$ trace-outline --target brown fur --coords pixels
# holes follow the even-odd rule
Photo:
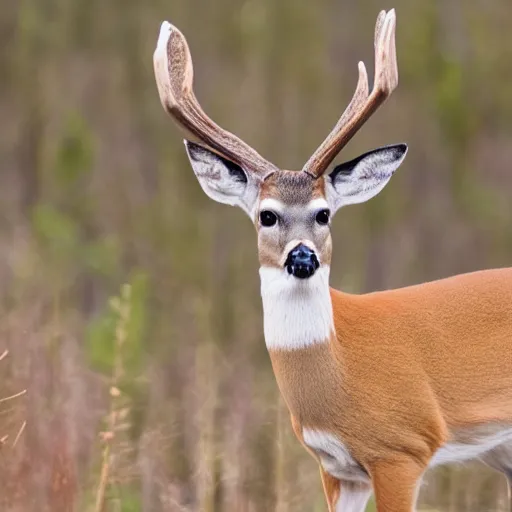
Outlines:
[[[327,431],[338,437],[347,447],[354,458],[371,476],[379,511],[408,512],[412,509],[417,482],[435,451],[445,442],[470,437],[484,425],[512,424],[512,268],[473,273],[406,288],[357,296],[331,290],[336,335],[327,343],[291,351],[272,350],[270,354],[278,384],[293,417],[295,432],[301,432],[303,427]],[[328,501],[333,501],[332,478],[323,477]]]
[[[329,512],[335,512],[336,503],[339,499],[342,489],[338,480],[323,470],[323,468],[320,468],[320,471],[323,489],[326,499],[328,506]]]
[[[313,199],[325,198],[325,178],[315,179],[303,172],[293,171],[279,171],[264,181],[261,186],[259,201],[270,198],[280,202],[285,210],[278,231],[262,229],[255,218],[255,223],[258,233],[258,242],[259,260],[261,266],[282,268],[287,244],[293,240],[306,240],[314,242],[320,262],[330,264],[332,245],[329,230],[315,228],[313,211],[310,217],[305,216],[305,208]]]
[[[317,198],[324,197],[324,179],[315,179],[303,172],[282,170],[273,174],[263,182],[261,186],[260,199],[269,198],[277,199],[288,205],[304,205],[313,199]]]

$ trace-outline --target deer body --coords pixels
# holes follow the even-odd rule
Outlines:
[[[155,72],[162,105],[188,133],[203,144],[185,141],[188,157],[203,189],[212,199],[244,209],[257,229],[265,339],[279,388],[290,412],[293,428],[300,441],[319,463],[324,491],[330,512],[363,512],[373,489],[378,512],[412,512],[422,475],[431,465],[478,458],[512,478],[512,269],[482,271],[400,289],[361,295],[346,294],[328,287],[331,256],[330,218],[340,207],[368,200],[382,190],[405,157],[408,148],[402,144],[377,149],[325,172],[334,157],[398,84],[394,37],[395,13],[380,13],[375,30],[375,85],[370,93],[365,67],[359,63],[359,79],[354,97],[331,133],[300,171],[281,171],[246,144],[208,119],[192,92],[192,63],[185,37],[174,27],[164,22],[154,56]]]
[[[280,348],[270,345],[269,352],[279,386],[296,424],[303,429],[327,432],[342,442],[354,459],[368,469],[372,460],[407,451],[426,465],[475,457],[512,438],[512,332],[511,328],[512,268],[474,273],[401,289],[358,296],[330,290],[335,331],[327,339],[310,341],[309,345],[293,349],[291,340]]]

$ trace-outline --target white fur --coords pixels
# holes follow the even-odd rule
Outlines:
[[[448,443],[441,447],[434,455],[429,465],[431,467],[445,464],[453,462],[462,462],[477,458],[481,456],[504,443],[512,441],[512,428],[508,428],[479,437],[471,443]]]
[[[287,273],[285,269],[269,267],[261,267],[260,272],[264,319],[264,332],[266,344],[269,349],[278,349],[291,350],[303,348],[316,343],[328,342],[334,330],[331,299],[329,289],[329,266],[322,266],[309,279],[299,279]]]
[[[276,199],[272,198],[266,198],[261,201],[259,207],[260,211],[263,210],[271,210],[279,213],[283,211],[285,207],[284,203]],[[325,198],[317,198],[310,201],[307,206],[307,210],[314,210],[325,209],[329,208],[329,204]]]
[[[368,501],[371,495],[371,491],[368,487],[357,482],[340,482],[340,496],[335,506],[335,512],[364,512]]]
[[[274,212],[281,213],[284,209],[284,205],[281,201],[271,198],[265,198],[260,202],[259,209],[261,211],[266,210],[270,210]]]
[[[322,198],[318,198],[311,200],[308,205],[308,209],[311,210],[315,210],[328,209],[329,205],[326,199]]]
[[[346,446],[331,433],[313,429],[303,428],[303,435],[304,443],[318,455],[323,469],[332,476],[341,480],[353,482],[367,483],[370,481],[367,474],[353,458]]]
[[[252,219],[254,216],[255,208],[259,191],[259,185],[250,174],[245,173],[247,180],[246,182],[240,180],[232,175],[230,171],[221,158],[215,153],[202,146],[195,144],[185,140],[186,151],[195,174],[204,192],[211,198],[221,203],[238,206],[244,210]]]
[[[384,187],[405,158],[406,152],[396,146],[389,146],[374,150],[363,155],[355,163],[349,162],[340,165],[346,167],[346,172],[335,173],[336,169],[326,180],[326,197],[333,213],[343,206],[365,202],[379,193]]]

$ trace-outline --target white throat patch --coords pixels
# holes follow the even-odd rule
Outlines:
[[[260,267],[261,288],[264,316],[264,332],[267,349],[279,349],[290,350],[303,348],[316,343],[328,342],[334,329],[331,299],[329,289],[329,266],[322,266],[308,279],[299,279],[287,273],[285,269],[266,267]]]

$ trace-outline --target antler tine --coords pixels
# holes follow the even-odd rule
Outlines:
[[[221,128],[204,113],[193,92],[193,65],[187,41],[179,30],[167,22],[163,22],[153,58],[156,82],[163,107],[183,129],[216,152],[263,179],[278,169],[266,160],[247,144],[233,134]]]
[[[374,84],[371,94],[369,94],[367,72],[363,62],[358,63],[359,76],[356,89],[351,101],[332,131],[304,166],[302,170],[315,177],[319,177],[324,173],[331,162],[341,150],[398,85],[398,72],[396,56],[395,37],[396,17],[394,9],[388,12],[382,11],[378,15],[375,28],[375,73]]]
[[[386,16],[386,12],[387,11],[384,10],[380,11],[377,17],[375,28],[374,37],[374,49],[376,49],[378,41],[379,41],[382,28],[383,27]]]

